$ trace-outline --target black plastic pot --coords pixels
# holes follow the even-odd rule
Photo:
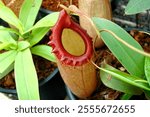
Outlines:
[[[39,81],[39,85],[40,99],[43,100],[63,100],[66,96],[66,92],[65,85],[62,79],[58,70],[59,69],[55,69],[53,73],[48,76],[48,77],[44,79]],[[0,92],[8,94],[12,94],[17,97],[17,94],[16,89],[8,89],[0,87]]]
[[[43,8],[40,8],[36,21],[38,21],[49,14],[53,13],[54,12]]]
[[[45,79],[39,82],[41,83],[39,85],[41,86],[39,87],[40,93],[40,98],[43,100],[63,100],[66,96],[66,92],[65,85],[62,79],[58,70],[59,69],[55,69],[55,71],[49,76]]]

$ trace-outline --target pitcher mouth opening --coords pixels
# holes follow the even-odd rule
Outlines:
[[[74,66],[78,66],[82,65],[86,63],[92,58],[93,52],[93,47],[92,38],[88,35],[86,31],[80,27],[80,25],[73,21],[68,13],[64,10],[63,9],[60,13],[59,19],[58,20],[54,27],[52,29],[52,33],[50,37],[50,41],[48,44],[53,48],[53,52],[60,61],[64,64]],[[75,44],[77,45],[73,45],[72,45],[72,43]],[[70,39],[75,39],[73,40],[68,40]],[[69,36],[71,37],[66,37]],[[76,39],[74,38],[77,37]],[[77,44],[76,43],[77,41]]]

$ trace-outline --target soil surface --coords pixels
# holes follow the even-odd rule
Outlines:
[[[133,36],[135,40],[140,43],[141,46],[143,47],[144,51],[150,53],[150,35],[147,34],[143,32],[141,32],[137,30],[131,30],[130,33],[132,36],[132,38]]]
[[[57,6],[60,4],[64,4],[62,5],[68,6],[72,4],[77,6],[78,6],[78,0],[47,0],[43,0],[42,4],[42,8],[43,8],[53,11],[58,11],[63,10],[59,7]],[[72,3],[70,2],[72,1]]]

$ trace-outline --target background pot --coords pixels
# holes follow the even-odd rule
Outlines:
[[[40,98],[43,100],[50,100],[48,99],[53,100],[63,100],[65,98],[66,94],[65,85],[62,79],[58,70],[59,69],[55,69],[53,73],[45,79],[41,81],[40,82],[39,86],[40,85],[39,89],[40,91]]]
[[[44,79],[39,81],[39,85],[40,99],[43,100],[63,100],[66,96],[66,91],[64,83],[61,77],[60,76],[58,69],[55,69],[48,77]],[[17,99],[17,94],[16,89],[8,89],[0,87],[0,92],[8,94],[13,94],[13,97],[14,95]]]

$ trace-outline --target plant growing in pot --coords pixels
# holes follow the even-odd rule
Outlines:
[[[59,13],[54,13],[46,16],[36,23],[35,22],[36,17],[40,8],[42,1],[42,0],[31,1],[29,0],[25,0],[21,8],[19,13],[19,17],[18,17],[7,7],[0,0],[0,18],[2,19],[10,25],[14,27],[12,28],[1,26],[0,27],[0,31],[1,35],[0,40],[0,51],[1,49],[0,58],[0,80],[14,69],[15,80],[17,93],[19,99],[24,100],[22,99],[31,100],[36,99],[36,100],[40,99],[39,94],[39,89],[38,78],[35,67],[33,61],[32,55],[37,55],[51,61],[55,61],[55,57],[50,53],[52,49],[49,46],[45,45],[37,45],[37,43],[41,41],[44,36],[49,30],[56,22]]]

